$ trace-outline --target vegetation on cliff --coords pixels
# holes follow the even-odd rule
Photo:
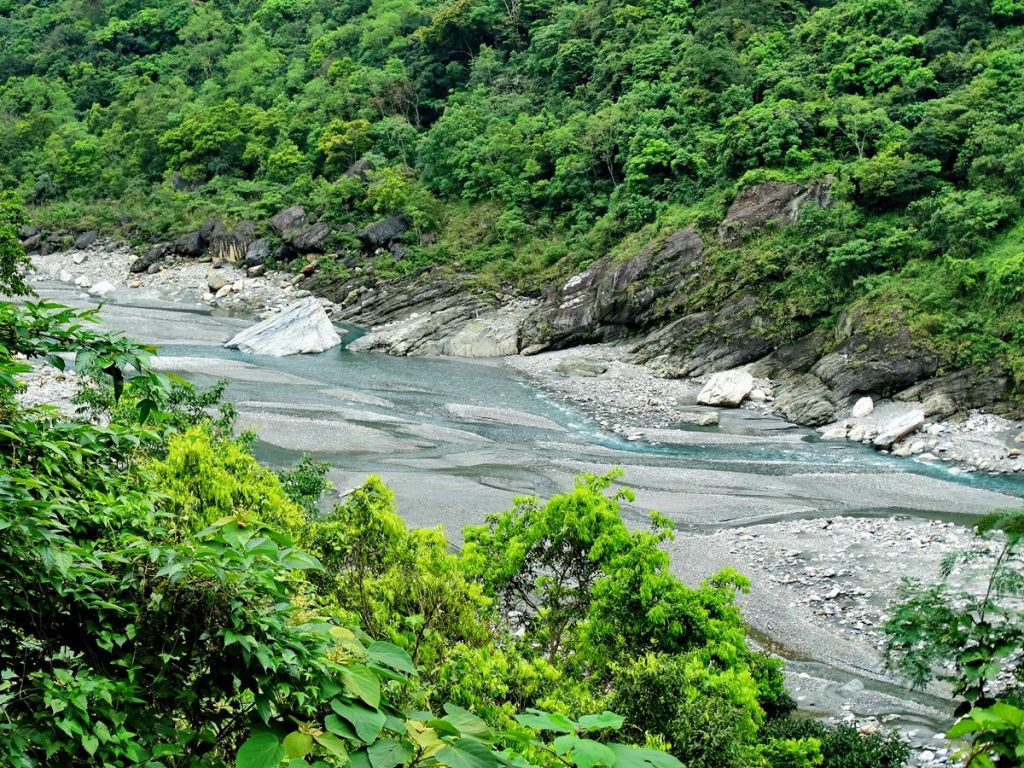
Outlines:
[[[769,2],[665,0],[408,0],[46,1],[0,0],[0,182],[30,200],[36,220],[52,225],[121,227],[129,234],[151,239],[192,228],[210,215],[261,220],[290,204],[302,203],[335,229],[333,248],[345,257],[357,254],[361,245],[344,231],[399,212],[414,222],[397,264],[389,252],[377,259],[379,275],[444,264],[536,289],[613,251],[625,255],[683,225],[697,225],[708,239],[716,269],[706,292],[709,306],[737,285],[751,288],[785,341],[857,305],[866,330],[879,333],[900,325],[947,369],[1004,360],[1020,377],[1024,369],[1024,222],[1024,8],[1018,0],[773,0]],[[830,208],[807,210],[798,224],[733,244],[718,243],[713,232],[737,191],[766,180],[807,181],[833,176]]]

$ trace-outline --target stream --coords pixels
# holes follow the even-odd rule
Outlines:
[[[1015,478],[954,475],[941,467],[885,456],[858,444],[818,442],[814,432],[745,410],[723,411],[720,429],[695,430],[690,444],[666,446],[632,442],[601,430],[586,415],[543,394],[500,360],[402,358],[336,349],[319,355],[282,358],[254,357],[223,349],[221,343],[252,323],[251,318],[216,315],[207,307],[167,301],[152,293],[122,290],[110,296],[101,316],[109,327],[161,348],[158,366],[205,387],[224,377],[231,382],[226,396],[238,405],[240,428],[256,430],[258,458],[274,465],[287,465],[305,451],[331,464],[330,480],[341,493],[377,473],[396,493],[401,513],[411,526],[442,526],[456,545],[463,525],[482,523],[486,514],[510,507],[514,495],[550,495],[570,488],[575,473],[621,467],[638,498],[624,511],[631,525],[646,525],[647,511],[654,508],[677,524],[678,537],[670,547],[675,571],[692,584],[728,564],[746,570],[713,533],[725,529],[749,529],[768,522],[848,516],[871,518],[895,515],[968,523],[978,514],[1019,503],[1024,484]],[[814,714],[883,716],[928,734],[942,727],[948,710],[940,689],[910,693],[882,670],[876,649],[837,634],[799,608],[786,591],[754,579],[754,589],[742,601],[755,640],[787,658],[787,677],[803,708]],[[45,282],[39,290],[47,298],[77,307],[91,304],[74,287]]]

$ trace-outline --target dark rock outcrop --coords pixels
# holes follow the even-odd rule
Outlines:
[[[172,251],[172,244],[164,242],[155,244],[143,255],[131,263],[130,270],[133,273],[143,273],[149,271],[150,267],[155,266],[166,258]]]
[[[208,251],[213,258],[239,264],[244,259],[250,244],[255,238],[256,228],[254,222],[242,221],[231,232],[222,224],[214,230],[208,237]]]
[[[360,158],[353,163],[343,174],[345,178],[358,178],[365,183],[368,179],[369,174],[373,169],[373,165],[371,161],[366,158]]]
[[[524,346],[564,347],[585,341],[623,338],[648,328],[672,311],[673,297],[686,293],[688,286],[695,283],[705,266],[703,244],[698,234],[691,228],[673,233],[660,247],[649,246],[629,261],[618,262],[609,256],[598,261],[587,270],[569,279],[560,289],[549,294],[524,327]]]
[[[264,238],[259,238],[250,243],[246,251],[244,262],[245,266],[252,267],[263,265],[269,257],[270,253],[270,244],[268,240]]]
[[[40,234],[41,230],[40,226],[23,225],[19,231],[19,238],[24,241]]]
[[[182,235],[175,240],[173,244],[173,248],[174,252],[181,256],[195,258],[199,257],[205,249],[206,242],[202,235],[201,231],[198,230],[193,232]]]
[[[978,408],[989,408],[994,405],[1005,403],[1010,397],[1012,390],[1012,380],[1006,370],[996,366],[986,368],[968,369],[924,381],[909,387],[895,395],[896,399],[912,402],[917,401],[924,403],[926,416],[944,418],[957,411],[966,411]]]
[[[31,253],[39,251],[42,245],[42,235],[37,232],[23,240],[22,245],[26,252]]]
[[[824,179],[806,185],[780,182],[769,182],[756,185],[742,191],[736,196],[718,230],[719,240],[729,247],[737,246],[752,233],[770,224],[782,225],[791,224],[798,220],[803,208],[811,204],[826,207],[831,203],[830,191],[834,178],[827,175]]]
[[[284,237],[291,231],[302,227],[307,224],[307,213],[303,206],[293,206],[279,212],[269,219],[269,223],[274,232],[280,237]]]
[[[805,426],[819,426],[833,421],[837,412],[837,408],[831,392],[820,379],[811,374],[801,374],[784,380],[776,387],[774,407],[790,421]]]
[[[92,245],[97,241],[99,234],[97,230],[89,230],[78,235],[74,242],[74,249],[85,249]]]
[[[324,222],[320,222],[308,226],[291,234],[288,241],[290,246],[298,253],[312,253],[321,252],[331,232],[330,226]]]
[[[364,245],[371,250],[386,247],[392,242],[400,238],[411,226],[412,222],[410,218],[404,214],[387,218],[374,223],[361,230],[357,236]]]

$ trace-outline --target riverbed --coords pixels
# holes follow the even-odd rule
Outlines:
[[[456,546],[462,526],[483,522],[487,514],[508,508],[516,495],[548,496],[571,487],[573,475],[621,467],[637,501],[624,510],[630,524],[643,526],[652,508],[676,522],[677,538],[670,546],[675,571],[692,584],[731,564],[753,579],[753,589],[741,600],[754,637],[788,659],[788,681],[802,708],[812,713],[858,720],[869,718],[919,728],[923,744],[939,747],[932,734],[944,724],[948,709],[941,689],[911,694],[885,674],[878,651],[877,623],[902,576],[932,578],[944,553],[970,539],[964,524],[985,512],[1018,504],[1024,485],[1014,478],[958,477],[934,467],[881,455],[859,444],[821,442],[813,432],[752,411],[726,411],[720,427],[681,430],[668,445],[629,440],[603,428],[579,410],[530,385],[520,372],[498,360],[469,361],[444,358],[404,358],[336,349],[320,355],[283,358],[254,357],[223,349],[221,343],[252,323],[251,318],[217,314],[207,306],[165,300],[154,292],[119,290],[109,296],[101,315],[108,326],[161,349],[158,368],[182,375],[202,386],[229,379],[228,398],[238,405],[240,427],[258,433],[257,453],[268,464],[287,465],[305,451],[331,464],[330,478],[340,495],[376,473],[395,491],[403,517],[413,526],[443,526]],[[96,302],[67,284],[41,283],[43,295],[74,307]]]

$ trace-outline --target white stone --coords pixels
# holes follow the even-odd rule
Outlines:
[[[830,441],[839,440],[845,440],[848,435],[848,425],[846,421],[843,421],[821,428],[821,439]]]
[[[103,296],[115,290],[116,286],[109,281],[103,280],[91,286],[88,292],[93,295],[98,296]]]
[[[741,369],[734,369],[713,374],[697,396],[698,403],[705,405],[733,407],[738,406],[753,388],[753,378],[749,372]]]
[[[322,352],[341,344],[341,339],[319,302],[314,298],[307,298],[293,303],[277,314],[241,332],[223,346],[248,353],[275,356]]]
[[[74,276],[69,270],[63,269],[65,270],[60,270],[57,276],[58,280],[65,283],[70,283],[74,282]]]
[[[78,252],[73,255],[72,260],[74,264],[79,265],[83,263],[87,260],[87,254],[83,252]]]
[[[871,414],[874,409],[874,403],[871,397],[862,397],[856,401],[851,410],[851,416],[855,418],[862,418]]]
[[[223,298],[230,294],[235,290],[232,284],[227,284],[219,288],[215,295],[216,299]]]
[[[91,281],[86,275],[81,275],[73,281],[76,286],[87,288],[91,285]]]
[[[915,409],[888,422],[874,439],[873,442],[876,447],[886,448],[918,429],[924,422],[925,418],[923,410]]]
[[[763,390],[755,388],[756,389],[751,390],[747,397],[747,399],[753,402],[764,402],[767,398],[767,394]]]

